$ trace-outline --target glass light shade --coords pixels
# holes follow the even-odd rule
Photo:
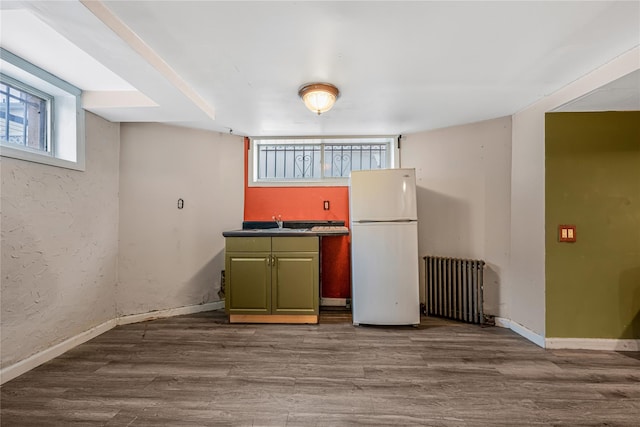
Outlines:
[[[309,110],[319,115],[331,109],[339,95],[338,89],[332,85],[324,83],[317,83],[306,85],[299,90],[299,95],[302,99]]]

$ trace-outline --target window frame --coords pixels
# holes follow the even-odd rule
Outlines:
[[[41,97],[37,92],[50,96],[51,100],[49,104],[47,130],[49,137],[49,151],[38,150],[20,146],[16,144],[0,142],[0,156],[81,171],[85,171],[85,128],[84,111],[82,107],[82,91],[78,88],[29,62],[7,50],[0,48],[0,64],[2,68],[2,79],[12,86],[20,86],[37,96]]]
[[[322,177],[318,179],[290,179],[262,180],[258,179],[258,164],[257,160],[258,154],[257,145],[259,145],[259,141],[277,141],[296,140],[296,145],[301,143],[298,141],[310,140],[309,145],[321,145],[321,165],[324,161],[325,151],[324,149],[325,145],[331,145],[331,140],[338,140],[336,144],[347,143],[340,140],[361,140],[352,142],[355,144],[380,144],[380,142],[373,142],[374,139],[387,139],[389,146],[387,164],[387,169],[399,168],[399,157],[398,140],[399,136],[395,135],[377,135],[375,136],[296,136],[274,137],[249,137],[250,141],[248,151],[247,172],[247,182],[249,187],[318,187],[349,186],[349,177]]]
[[[46,120],[45,141],[46,150],[40,150],[32,148],[18,144],[10,142],[2,142],[3,147],[8,147],[20,150],[24,150],[45,155],[52,156],[55,151],[55,142],[52,137],[53,131],[53,114],[55,102],[55,98],[51,95],[0,72],[0,83],[28,94],[40,98],[46,102]],[[6,118],[7,122],[10,119]]]

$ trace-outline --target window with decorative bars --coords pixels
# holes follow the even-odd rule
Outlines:
[[[393,167],[394,137],[379,137],[375,138],[324,138],[256,139],[252,140],[252,182],[260,184],[297,183],[302,185],[313,183],[324,185],[344,185],[352,170],[360,170],[383,169]]]

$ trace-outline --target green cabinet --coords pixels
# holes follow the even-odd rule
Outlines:
[[[319,245],[317,236],[293,237],[227,237],[225,263],[227,285],[225,307],[230,316],[243,315],[242,317],[229,317],[238,321],[270,321],[287,322],[295,318],[282,316],[298,316],[305,323],[313,322],[313,318],[307,318],[303,316],[314,316],[317,323],[319,300]],[[252,315],[261,317],[247,317]]]

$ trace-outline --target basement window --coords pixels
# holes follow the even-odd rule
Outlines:
[[[0,75],[0,154],[6,157],[78,170],[84,170],[84,112],[81,107],[81,90],[23,59],[0,47],[0,64],[2,71]]]
[[[397,156],[395,144],[396,137],[320,138],[316,137],[302,138],[256,138],[251,140],[248,171],[250,186],[348,186],[348,179],[352,170],[368,170],[394,168]]]
[[[51,154],[51,139],[48,131],[50,127],[50,113],[53,102],[53,97],[22,84],[5,76],[0,76],[0,142],[4,145],[11,146],[22,149],[34,150],[41,153]]]

